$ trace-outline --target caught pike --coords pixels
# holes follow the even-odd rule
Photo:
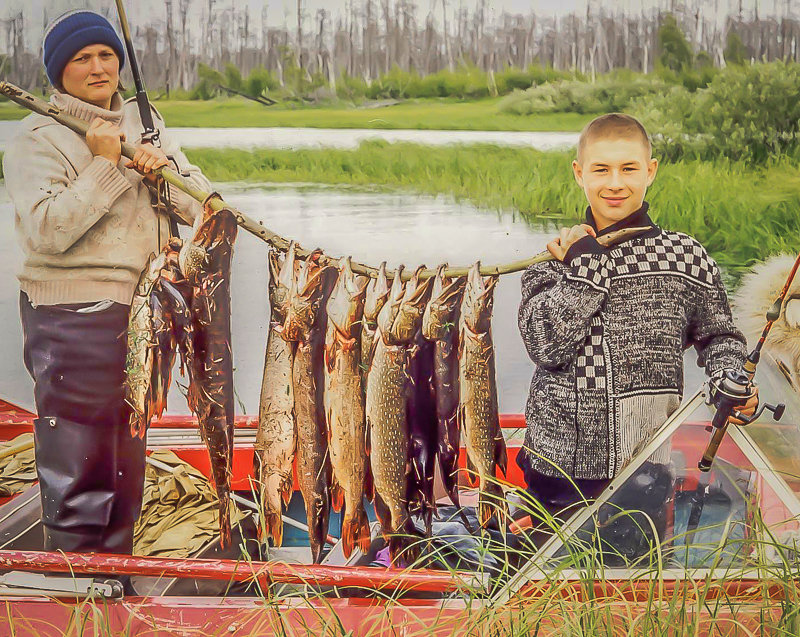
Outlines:
[[[366,397],[366,413],[370,444],[369,451],[375,491],[375,508],[383,528],[384,536],[388,538],[392,559],[398,556],[401,549],[407,544],[400,535],[414,532],[408,513],[407,488],[408,458],[408,430],[407,415],[408,395],[406,373],[410,343],[419,329],[429,282],[420,285],[416,276],[404,287],[400,277],[402,268],[397,269],[388,300],[379,314],[373,354],[368,374]]]
[[[192,285],[191,311],[193,330],[191,337],[192,356],[190,362],[188,399],[189,407],[198,419],[201,433],[209,452],[213,477],[219,501],[220,542],[223,547],[229,546],[231,539],[230,514],[230,487],[233,453],[234,413],[233,366],[231,346],[230,268],[234,243],[238,228],[234,214],[228,208],[215,212],[206,205],[203,218],[192,240],[195,247],[204,249],[206,256],[205,261],[190,273],[188,282]]]
[[[152,312],[155,343],[152,388],[155,416],[160,417],[167,407],[167,400],[178,344],[183,348],[190,337],[192,331],[190,310],[191,288],[186,282],[179,264],[179,252],[185,249],[180,238],[172,237],[164,249],[165,263],[151,293],[150,302]]]
[[[133,437],[143,438],[154,412],[154,406],[152,384],[156,346],[153,321],[153,309],[151,305],[151,294],[166,262],[166,256],[163,252],[156,256],[152,255],[141,273],[131,305],[127,336],[126,375],[126,400],[131,409],[130,422],[130,430]]]
[[[457,483],[460,434],[457,416],[459,400],[458,328],[459,309],[466,279],[462,277],[452,281],[443,275],[446,265],[441,265],[438,270],[432,286],[431,299],[426,308],[423,318],[422,330],[423,336],[434,344],[434,367],[435,407],[438,434],[437,439],[437,457],[445,489],[454,505],[460,506]]]
[[[435,510],[434,483],[437,448],[437,429],[436,404],[434,392],[434,344],[423,337],[422,332],[418,331],[411,344],[407,369],[408,387],[408,403],[407,414],[409,434],[408,508],[411,515],[419,515],[425,527],[427,537],[431,534],[433,514]]]
[[[326,294],[328,268],[321,267],[318,262],[319,252],[308,257],[293,280],[282,337],[286,340],[296,342],[292,373],[296,435],[296,460],[299,485],[305,503],[311,550],[314,563],[320,562],[328,527],[330,508],[330,464],[327,447],[327,431],[324,409],[324,359],[325,317],[323,305]]]
[[[369,524],[363,501],[364,496],[368,489],[368,461],[366,449],[366,426],[359,337],[367,283],[366,278],[354,276],[348,257],[341,267],[336,286],[327,304],[328,321],[325,344],[325,404],[329,437],[329,451],[333,477],[331,490],[333,509],[338,512],[344,504],[342,539],[344,555],[349,558],[356,544],[366,554],[370,544]]]
[[[361,337],[361,366],[363,373],[364,385],[366,385],[367,372],[370,364],[379,313],[387,301],[389,294],[389,286],[386,274],[386,261],[380,264],[377,277],[370,280],[367,286],[365,303],[363,313]]]
[[[497,513],[497,523],[502,526],[505,507],[502,488],[496,480],[496,466],[500,467],[505,475],[507,462],[505,443],[499,423],[498,402],[496,382],[494,352],[491,331],[494,289],[499,277],[495,276],[483,278],[479,272],[480,264],[476,263],[469,272],[461,308],[459,327],[459,418],[467,453],[467,467],[473,477],[477,477],[480,489],[479,500],[479,521],[484,528]]]
[[[293,414],[294,398],[292,379],[292,368],[294,357],[294,344],[283,339],[280,334],[287,314],[290,291],[295,273],[295,248],[293,242],[284,256],[272,251],[269,255],[269,296],[271,313],[259,407],[259,424],[255,443],[254,472],[260,485],[260,500],[264,518],[262,536],[271,537],[275,546],[281,546],[283,529],[281,500],[287,507],[292,493],[292,473],[296,442],[295,427]]]

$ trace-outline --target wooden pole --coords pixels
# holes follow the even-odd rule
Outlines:
[[[16,103],[35,112],[52,118],[84,137],[89,127],[88,122],[63,113],[54,106],[7,82],[0,81],[0,92]],[[291,241],[266,228],[261,222],[257,222],[227,203],[220,197],[211,199],[208,204],[215,212],[224,208],[232,211],[239,226],[251,233],[277,250],[284,251],[288,250]],[[554,259],[549,252],[544,251],[532,257],[506,264],[481,266],[480,271],[483,276],[508,274],[525,270],[529,265]],[[195,188],[189,184],[179,175],[166,166],[153,171],[168,183],[176,187],[201,203],[206,201],[212,193]],[[630,228],[607,234],[597,239],[602,245],[609,246],[646,232],[649,228]],[[351,266],[355,273],[375,278],[378,274],[378,268],[352,261]],[[470,266],[446,267],[444,275],[450,277],[467,276]],[[340,259],[323,254],[319,258],[321,265],[339,266]],[[122,155],[132,159],[136,148],[130,143],[122,142]],[[419,277],[423,279],[435,277],[438,269],[429,268],[421,271]],[[313,251],[296,245],[296,254],[302,258],[309,256]],[[402,279],[410,279],[413,274],[413,268],[403,270]],[[387,271],[386,276],[391,279],[395,276],[395,271]]]

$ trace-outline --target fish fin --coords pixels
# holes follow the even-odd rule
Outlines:
[[[368,552],[371,541],[368,518],[363,507],[357,507],[352,517],[346,516],[343,523],[342,530],[342,546],[345,557],[348,558],[352,555],[353,550],[357,547],[365,554]]]
[[[344,503],[344,492],[340,484],[334,480],[331,485],[330,489],[331,493],[331,504],[332,508],[335,512],[339,512],[342,510]]]
[[[371,503],[374,499],[375,495],[374,484],[374,479],[371,468],[370,463],[366,461],[366,467],[364,481],[364,494]]]
[[[379,493],[375,492],[374,497],[374,505],[375,511],[382,528],[383,537],[388,540],[392,532],[391,517],[390,510],[383,500]]]
[[[280,513],[264,513],[265,527],[265,535],[272,538],[272,543],[274,547],[282,547],[283,525],[282,517]]]
[[[371,428],[369,419],[367,419],[365,430],[365,447],[366,455],[369,456],[371,455]]]
[[[502,435],[502,432],[498,432],[498,435],[495,439],[495,451],[494,456],[495,462],[502,472],[504,477],[507,477],[507,451],[505,441]]]
[[[324,348],[325,356],[325,363],[327,371],[331,373],[334,371],[338,346],[338,339],[335,335],[330,343],[326,344]]]
[[[494,521],[493,525],[497,525],[497,528],[504,528],[506,524],[505,519],[507,516],[507,505],[502,487],[496,482],[490,481],[483,485],[479,496],[478,511],[480,524],[481,528],[485,528]]]
[[[307,521],[309,529],[309,541],[312,553],[313,563],[318,564],[321,562],[322,554],[328,530],[328,502],[323,498],[319,498],[311,502],[311,507],[307,509]]]
[[[288,507],[292,496],[292,480],[290,479],[283,484],[281,491],[281,495],[284,506]]]
[[[474,488],[479,487],[480,483],[480,477],[477,471],[475,466],[467,454],[466,458],[465,469],[466,480],[469,487]]]
[[[219,518],[220,540],[220,547],[224,549],[229,547],[231,544],[231,533],[232,535],[230,520],[230,498],[228,494],[219,498]]]

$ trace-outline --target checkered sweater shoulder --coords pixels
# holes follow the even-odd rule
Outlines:
[[[569,263],[551,261],[530,266],[523,274],[519,324],[525,347],[536,365],[526,409],[527,429],[524,460],[543,475],[560,475],[554,464],[576,479],[612,478],[648,438],[680,404],[683,390],[683,351],[692,344],[698,351],[698,362],[710,376],[741,364],[746,353],[744,337],[734,324],[718,267],[700,243],[687,235],[654,227],[646,233],[603,251],[594,240],[594,249],[570,257]]]

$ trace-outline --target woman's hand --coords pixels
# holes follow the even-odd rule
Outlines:
[[[104,157],[116,166],[120,159],[121,155],[121,142],[125,140],[125,136],[118,126],[100,118],[95,118],[91,123],[86,134],[86,141],[89,148],[93,155]]]
[[[126,164],[126,167],[133,168],[143,175],[145,179],[151,183],[155,184],[157,176],[151,173],[162,167],[170,164],[167,157],[161,148],[156,147],[150,144],[145,144],[137,147],[134,158]]]
[[[559,231],[561,235],[547,244],[547,249],[553,256],[556,260],[563,261],[570,246],[583,237],[588,236],[596,237],[596,232],[589,224],[581,224],[568,228],[563,228]]]

